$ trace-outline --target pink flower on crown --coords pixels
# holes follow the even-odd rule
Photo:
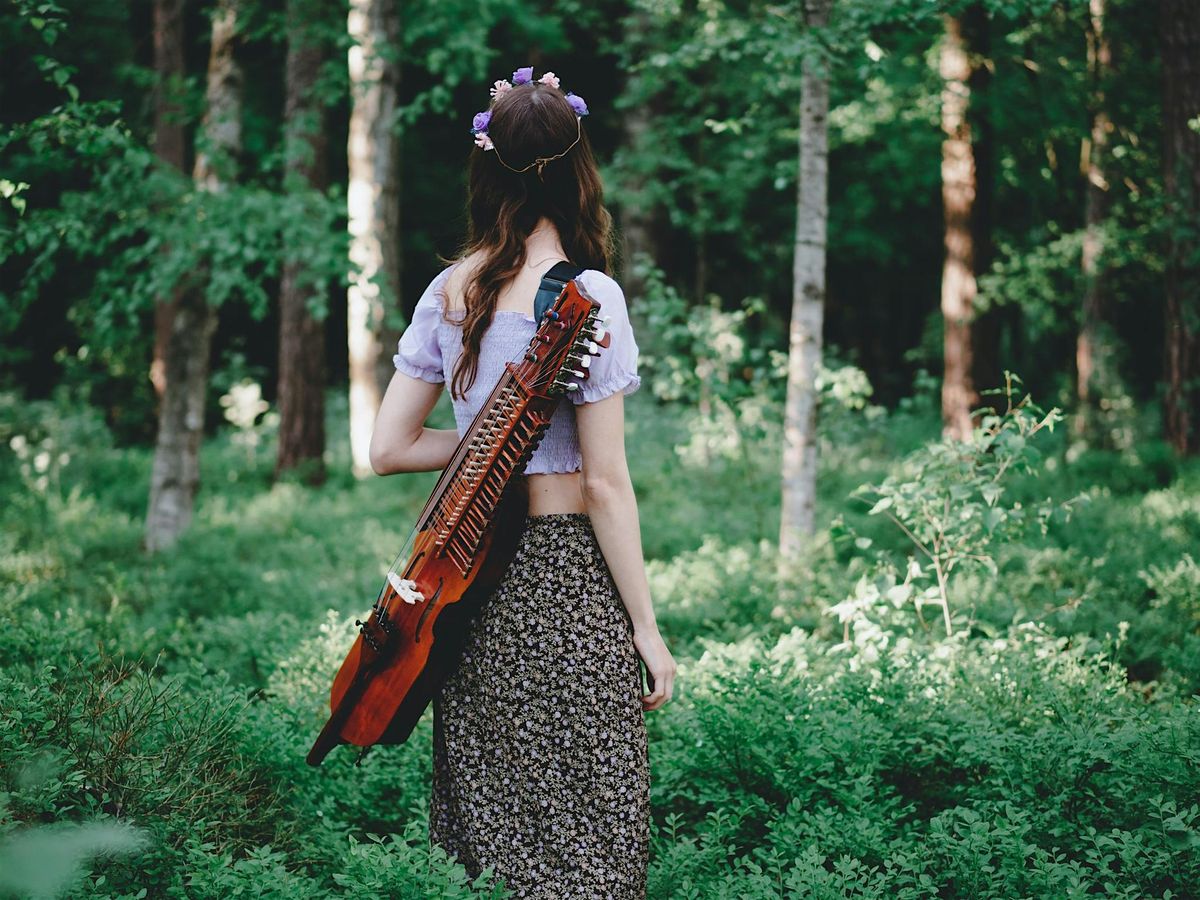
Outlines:
[[[558,89],[560,88],[560,82],[558,77],[552,72],[548,72],[544,73],[539,80],[540,83],[546,84]]]
[[[485,150],[490,150],[494,149],[494,145],[488,134],[485,132],[478,132],[475,137],[475,144]]]
[[[506,79],[496,81],[490,92],[492,98],[494,98],[513,89],[513,85]]]

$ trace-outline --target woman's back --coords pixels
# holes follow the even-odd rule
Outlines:
[[[524,470],[540,495],[539,512],[578,512],[580,488],[577,478],[536,477],[560,475],[577,476],[583,467],[574,408],[580,404],[595,402],[620,391],[629,395],[641,385],[637,370],[638,349],[626,309],[625,298],[617,282],[604,273],[586,268],[575,279],[580,291],[601,305],[601,317],[609,317],[610,345],[596,357],[592,357],[585,378],[576,379],[579,389],[569,392],[552,415],[551,423]],[[468,283],[474,260],[471,256],[438,272],[418,301],[411,324],[402,337],[394,361],[398,369],[426,381],[450,383],[463,352],[464,287]],[[500,291],[495,312],[480,342],[475,379],[462,397],[452,397],[458,433],[464,435],[509,362],[521,359],[537,329],[533,314],[533,299],[544,273],[559,259],[551,255],[522,267],[521,273]]]

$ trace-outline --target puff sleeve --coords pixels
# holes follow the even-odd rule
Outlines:
[[[430,383],[441,383],[445,381],[441,351],[436,329],[441,319],[441,290],[448,276],[451,266],[434,278],[416,304],[411,321],[399,340],[396,354],[392,357],[394,365],[398,371]]]
[[[637,390],[642,380],[636,371],[639,352],[633,332],[623,291],[617,282],[609,276],[596,270],[585,270],[575,280],[583,294],[602,305],[597,318],[611,317],[607,327],[611,334],[610,345],[592,358],[588,376],[581,384],[580,389],[567,394],[575,405],[601,400],[620,391],[627,395]]]

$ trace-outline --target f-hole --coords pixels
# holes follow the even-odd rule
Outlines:
[[[427,618],[432,611],[435,603],[441,592],[444,585],[444,577],[440,578],[436,589],[434,593],[425,603],[425,607],[418,621],[414,634],[414,642],[419,643],[423,626]]]

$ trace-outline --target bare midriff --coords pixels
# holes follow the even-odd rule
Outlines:
[[[561,513],[576,513],[587,512],[581,489],[581,472],[566,472],[564,473],[545,473],[531,474],[526,476],[529,487],[529,515],[543,515]]]

